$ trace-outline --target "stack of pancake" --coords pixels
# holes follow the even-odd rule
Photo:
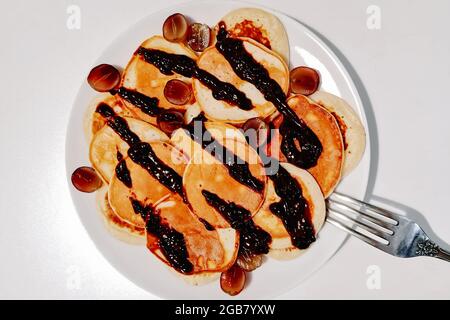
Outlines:
[[[90,161],[106,185],[98,194],[103,215],[110,230],[120,239],[136,243],[145,242],[152,253],[190,282],[197,284],[213,278],[234,264],[239,253],[239,230],[216,208],[211,206],[205,197],[204,190],[214,194],[227,203],[246,210],[255,225],[270,234],[269,255],[277,259],[288,259],[304,251],[294,245],[285,224],[271,209],[271,205],[281,201],[273,182],[268,176],[259,154],[248,143],[240,128],[248,119],[259,118],[278,126],[274,120],[281,116],[276,107],[251,83],[244,80],[236,74],[231,65],[213,44],[199,55],[184,44],[171,42],[157,35],[143,42],[140,47],[188,57],[196,62],[197,66],[213,75],[221,81],[232,85],[250,99],[253,108],[245,110],[225,100],[216,99],[211,89],[200,80],[175,73],[161,72],[157,66],[148,62],[135,52],[122,74],[121,87],[157,99],[159,108],[177,110],[184,113],[186,127],[176,130],[169,136],[157,127],[157,116],[117,94],[105,94],[95,100],[89,108],[86,119],[87,136],[90,141]],[[341,179],[356,167],[364,152],[365,142],[364,129],[356,112],[343,99],[321,90],[308,97],[289,93],[289,45],[284,27],[275,16],[259,9],[245,8],[230,12],[221,21],[231,37],[242,39],[245,50],[263,67],[288,97],[287,104],[314,133],[322,145],[322,153],[313,167],[303,169],[287,162],[285,155],[279,149],[271,148],[271,154],[299,185],[309,210],[309,218],[316,235],[324,223],[326,215],[325,198],[331,194]],[[203,124],[214,140],[248,165],[249,173],[261,183],[261,188],[255,189],[232,176],[228,167],[190,135],[186,129],[200,114],[204,115]],[[177,79],[192,85],[195,98],[184,105],[174,105],[163,95],[167,81]],[[181,254],[174,257],[161,239],[169,234],[172,238],[174,246],[181,246]],[[153,162],[146,167],[138,158],[139,148],[148,148]],[[147,232],[146,226],[149,215],[158,216],[159,230]],[[279,132],[269,143],[277,146],[283,137]],[[111,109],[107,114],[99,112],[99,106],[107,105]],[[160,175],[170,174],[171,182],[164,182]],[[125,128],[125,133],[117,128],[117,122]],[[185,257],[184,266],[180,260]]]

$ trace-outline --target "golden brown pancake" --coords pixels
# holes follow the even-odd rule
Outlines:
[[[265,189],[260,193],[243,184],[231,177],[226,167],[207,152],[202,150],[201,152],[196,152],[191,159],[187,167],[183,178],[183,182],[187,198],[195,214],[215,227],[229,227],[228,222],[208,204],[203,195],[201,190],[206,190],[216,194],[222,199],[228,202],[232,202],[245,208],[254,215],[260,207],[264,199]],[[226,140],[225,145],[242,159],[248,162],[249,169],[253,176],[265,184],[267,178],[264,174],[264,170],[255,151],[247,145],[237,141]]]
[[[168,198],[157,206],[154,214],[158,214],[162,219],[163,223],[183,235],[188,254],[188,258],[194,268],[193,273],[214,272],[226,270],[233,264],[236,259],[239,239],[237,233],[232,228],[222,229],[208,230],[205,226],[189,209],[189,208],[178,195],[173,195]],[[158,239],[154,234],[147,233],[147,247],[159,258],[167,264],[168,263],[158,244]]]
[[[365,147],[365,130],[359,117],[355,110],[343,99],[332,94],[322,91],[318,91],[308,97],[328,110],[336,119],[340,127],[342,136],[344,141],[345,156],[342,176],[345,176],[351,172],[359,163],[364,153]]]
[[[237,89],[245,93],[247,97],[251,100],[254,107],[252,110],[243,110],[224,101],[215,99],[212,95],[212,91],[204,85],[198,80],[194,79],[193,84],[196,99],[208,119],[236,123],[241,123],[253,117],[266,117],[271,114],[276,110],[275,106],[264,98],[263,94],[252,84],[243,80],[235,74],[231,66],[222,54],[213,46],[205,50],[198,59],[197,63],[200,68],[206,70],[215,76],[220,80],[234,85]],[[286,94],[289,86],[289,71],[287,65],[279,55],[257,42],[251,39],[243,38],[245,48],[253,57],[257,61],[262,64],[269,73],[270,77],[278,83]]]
[[[208,121],[204,123],[206,128],[213,138],[217,141],[223,145],[227,139],[229,144],[232,141],[238,141],[245,144],[246,143],[246,139],[242,132],[232,125],[219,122],[210,122]],[[190,136],[186,133],[184,129],[178,129],[172,133],[172,135],[170,139],[172,144],[181,150],[187,157],[192,158],[195,153],[202,152],[202,148],[199,144],[192,140]]]
[[[96,192],[96,198],[99,208],[101,214],[108,232],[109,232],[116,238],[127,243],[141,245],[145,245],[146,241],[145,228],[135,226],[128,223],[119,218],[112,209],[109,203],[108,196],[108,185],[104,186]]]
[[[135,163],[128,157],[122,160],[126,165],[131,177],[132,186],[130,188],[120,181],[115,172],[111,180],[108,193],[110,205],[119,218],[127,222],[138,227],[145,227],[145,222],[140,215],[134,212],[132,204],[132,200],[136,200],[145,205],[155,205],[173,192],[162,184],[145,169],[140,165]],[[182,177],[187,163],[187,158],[177,149],[168,143],[164,142],[152,142],[150,144],[157,157],[167,165],[176,171]]]
[[[281,219],[272,213],[269,207],[272,203],[278,202],[280,199],[274,189],[272,181],[268,179],[267,193],[263,205],[253,218],[254,223],[270,234],[272,238],[270,246],[271,252],[275,250],[275,254],[278,258],[282,258],[283,254],[287,255],[290,252],[299,250],[292,245],[290,236],[286,230]],[[324,199],[319,186],[313,177],[305,170],[299,168],[291,164],[285,163],[280,163],[297,181],[302,190],[302,193],[308,204],[311,220],[314,226],[317,235],[325,220],[326,212]]]
[[[125,157],[129,148],[129,146],[113,129],[106,125],[95,134],[91,142],[89,153],[90,161],[103,180],[107,183],[109,183],[120,156]],[[144,121],[133,118],[125,117],[125,119],[131,131],[135,133],[139,137],[142,142],[167,141],[168,137],[160,130],[154,126]]]
[[[283,25],[277,17],[270,13],[261,9],[253,8],[240,8],[230,12],[221,19],[230,35],[236,37],[246,37],[251,38],[276,52],[281,55],[288,65],[289,63],[289,46],[287,34]]]
[[[318,137],[322,145],[322,152],[315,166],[306,170],[314,176],[320,186],[325,198],[329,196],[340,180],[344,157],[344,148],[341,133],[337,122],[333,116],[325,109],[306,97],[301,95],[293,95],[286,101],[291,108],[306,124]],[[286,161],[285,157],[280,151],[279,155],[281,161]],[[280,140],[282,138],[278,135]]]
[[[172,75],[165,75],[160,72],[158,68],[151,64],[144,61],[140,56],[135,54],[131,59],[124,72],[121,85],[126,88],[135,90],[147,96],[157,98],[161,108],[169,109],[186,110],[187,105],[176,105],[169,102],[164,95],[164,89],[167,82],[172,79],[178,79],[188,83],[192,83],[192,79],[184,77],[175,73]],[[188,47],[181,43],[176,43],[167,41],[161,36],[153,36],[142,43],[141,46],[148,49],[157,49],[169,53],[185,55],[195,60],[197,59],[196,54]],[[129,102],[124,100],[125,105],[140,118],[152,124],[156,124],[156,118],[146,114]]]
[[[90,143],[93,136],[106,124],[106,120],[99,114],[95,112],[98,105],[102,103],[106,103],[108,105],[114,110],[116,114],[122,117],[132,117],[135,115],[129,111],[123,103],[121,99],[117,98],[109,93],[102,93],[95,97],[89,104],[86,110],[84,120],[84,129],[86,137]]]

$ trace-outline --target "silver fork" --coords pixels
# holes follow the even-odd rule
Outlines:
[[[441,248],[433,241],[429,238],[418,224],[404,216],[399,215],[382,208],[369,204],[348,196],[335,192],[327,200],[328,217],[327,221],[339,228],[344,230],[371,245],[392,255],[406,258],[420,256],[424,256],[435,257],[446,261],[450,261],[450,252]]]

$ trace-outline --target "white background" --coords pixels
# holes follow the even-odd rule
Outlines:
[[[109,1],[65,0],[17,1],[2,2],[2,18],[0,22],[0,63],[4,76],[0,78],[0,139],[1,143],[0,176],[0,298],[157,298],[134,285],[112,268],[95,248],[80,222],[71,201],[65,173],[65,134],[71,107],[79,87],[100,52],[121,32],[149,13],[177,2],[173,0]],[[290,14],[311,27],[329,42],[350,71],[365,105],[372,137],[372,171],[368,195],[372,202],[407,212],[421,221],[428,221],[423,227],[441,243],[450,243],[450,211],[448,207],[450,172],[450,107],[448,103],[450,84],[450,1],[405,1],[356,0],[338,1],[268,0],[256,2]],[[325,298],[380,299],[403,298],[450,298],[450,264],[430,258],[403,259],[391,257],[351,238],[332,260],[299,287],[280,297],[290,299]],[[81,30],[66,29],[67,7],[76,3],[81,9]],[[381,11],[381,30],[369,30],[366,25],[368,15],[365,11],[369,5],[378,5]],[[381,277],[381,289],[367,288],[368,267],[378,265]]]

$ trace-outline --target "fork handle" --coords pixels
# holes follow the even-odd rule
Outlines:
[[[419,256],[426,256],[438,258],[443,260],[446,261],[450,262],[450,252],[447,251],[438,246],[438,245],[427,237],[425,235],[425,237],[418,241],[417,245],[416,246],[416,255]]]
[[[442,259],[442,260],[450,262],[450,252],[447,251],[439,247],[438,248],[438,253],[436,254],[436,258]]]

